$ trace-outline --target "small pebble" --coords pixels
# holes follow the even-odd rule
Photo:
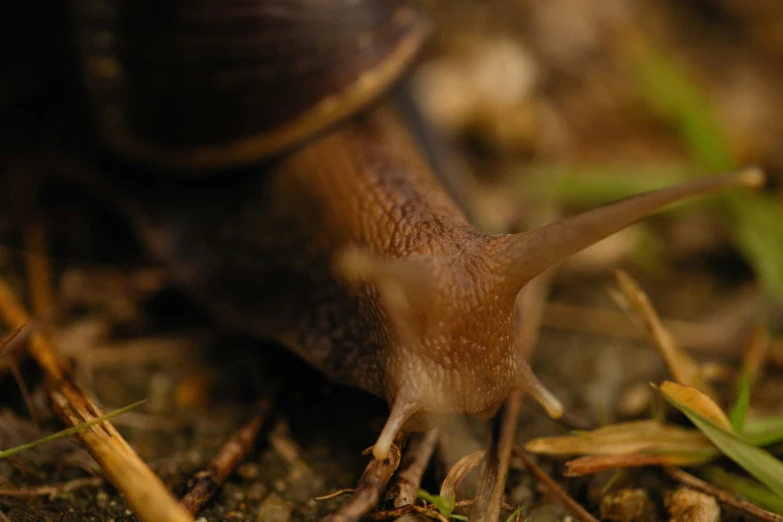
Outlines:
[[[655,506],[644,489],[636,489],[628,488],[606,494],[601,498],[600,507],[601,518],[621,522],[653,522],[658,520]]]
[[[97,505],[101,508],[106,508],[109,503],[109,496],[105,491],[101,490],[96,493],[95,501]]]
[[[255,482],[251,484],[247,490],[247,496],[248,500],[255,501],[259,501],[265,497],[268,492],[269,488],[264,483],[260,482]]]
[[[633,417],[641,415],[648,411],[653,398],[652,388],[645,382],[640,382],[632,385],[623,391],[618,408],[618,412],[623,416],[628,417]]]
[[[720,509],[716,499],[714,497],[687,487],[681,487],[674,491],[669,491],[665,494],[664,503],[670,515],[670,522],[718,522],[720,519]]]
[[[259,507],[256,519],[259,522],[289,522],[293,509],[293,504],[283,499],[273,492],[267,497]]]
[[[259,473],[259,466],[254,463],[243,463],[236,469],[236,473],[244,480],[254,480],[258,477]]]
[[[559,511],[557,506],[550,504],[548,505],[544,505],[533,509],[526,518],[526,522],[562,522],[564,517]]]

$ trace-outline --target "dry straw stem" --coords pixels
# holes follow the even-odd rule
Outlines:
[[[664,325],[686,350],[693,352],[708,352],[714,355],[716,351],[727,356],[736,358],[741,355],[740,347],[735,341],[745,335],[746,326],[760,313],[757,301],[749,302],[738,300],[732,302],[727,309],[722,310],[712,318],[703,322],[698,322],[669,318],[661,319]],[[582,306],[570,303],[551,301],[547,303],[542,322],[544,327],[561,330],[581,332],[604,337],[637,340],[646,338],[647,334],[636,325],[629,323],[627,314],[609,309]]]
[[[599,522],[577,502],[561,487],[538,466],[529,458],[523,452],[518,446],[514,446],[514,455],[521,459],[528,470],[541,482],[547,487],[554,496],[558,498],[569,511],[578,519],[584,522]]]
[[[522,400],[521,392],[514,392],[504,403],[501,416],[492,420],[492,438],[490,446],[486,452],[481,471],[481,479],[469,517],[470,522],[480,522],[495,521],[499,518],[510,462]]]
[[[381,510],[370,513],[363,517],[366,520],[380,521],[397,520],[404,516],[414,514],[419,514],[426,518],[435,519],[444,522],[451,522],[456,519],[451,517],[447,518],[439,512],[436,506],[432,504],[427,504],[423,506],[414,504],[388,510]],[[464,508],[474,506],[474,500],[469,499],[455,502],[455,508]],[[501,504],[502,509],[510,513],[517,512],[518,507],[505,503]]]
[[[451,467],[441,485],[440,496],[446,498],[455,498],[457,489],[467,474],[479,465],[482,461],[486,453],[483,449],[466,455]]]
[[[585,456],[567,462],[567,475],[572,476],[595,473],[620,467],[634,467],[656,465],[691,465],[703,463],[717,456],[719,452],[704,434],[695,430],[666,425],[653,420],[640,420],[610,425],[585,433],[561,436],[546,437],[530,440],[524,447],[530,452],[557,455],[587,454]]]
[[[20,488],[13,487],[9,488],[0,487],[0,497],[27,497],[46,496],[51,498],[86,487],[96,487],[103,484],[105,479],[102,477],[87,477],[71,480],[67,482]]]
[[[415,433],[411,435],[400,469],[397,476],[398,492],[393,506],[400,507],[415,503],[416,493],[419,488],[423,474],[434,452],[439,436],[437,427],[422,433]]]
[[[388,510],[381,510],[370,513],[363,517],[364,520],[368,520],[380,522],[385,521],[395,521],[408,515],[417,514],[422,518],[416,517],[416,520],[420,520],[433,519],[442,522],[450,522],[454,519],[448,519],[440,513],[434,505],[422,506],[414,504]]]
[[[713,399],[717,399],[718,395],[710,384],[706,380],[700,367],[691,356],[684,352],[670,332],[665,328],[660,318],[644,292],[634,280],[625,272],[621,270],[615,270],[616,279],[625,299],[642,321],[649,337],[654,343],[665,362],[673,378],[679,383],[699,389]],[[625,308],[624,303],[613,294],[618,303]]]
[[[320,496],[314,497],[313,500],[318,501],[324,501],[333,499],[343,495],[349,494],[353,494],[355,490],[352,488],[344,488],[332,492],[328,494]]]
[[[145,522],[188,522],[194,519],[182,508],[160,480],[146,465],[108,420],[79,432],[79,438],[104,471],[107,477],[122,493],[132,510]],[[67,425],[76,426],[100,416],[104,413],[88,398],[74,381],[70,371],[55,353],[44,336],[34,331],[30,337],[30,352],[47,375],[47,386],[55,411]],[[0,280],[0,314],[10,327],[15,328],[30,321],[29,315],[20,304],[4,281]]]
[[[669,467],[663,469],[671,478],[685,485],[704,492],[715,497],[720,502],[726,504],[743,511],[760,520],[766,522],[783,522],[783,517],[774,513],[765,510],[751,503],[741,499],[726,491],[716,487],[678,468]]]
[[[108,421],[105,421],[80,432],[78,436],[109,479],[120,491],[133,511],[145,522],[190,522],[194,519],[185,511],[157,477]],[[30,352],[44,371],[48,379],[48,390],[55,410],[65,424],[75,426],[101,416],[103,412],[88,399],[73,379],[68,369],[54,352],[45,338],[39,332],[33,332],[30,337]],[[19,303],[4,281],[0,280],[0,314],[5,322],[13,328],[30,321],[29,315]]]
[[[769,353],[771,339],[769,329],[766,322],[762,319],[758,319],[753,326],[751,334],[747,342],[744,347],[743,353],[744,353],[740,375],[748,378],[749,385],[752,386],[757,380],[766,364]]]
[[[109,480],[116,486],[138,517],[145,522],[193,522],[193,517],[183,509],[161,481],[145,464],[109,421],[104,421],[78,433],[82,442],[101,467]],[[75,426],[100,417],[103,413],[84,393],[74,380],[69,369],[52,348],[44,335],[39,331],[33,331],[30,336],[29,350],[47,376],[47,388],[55,411],[66,425]],[[35,303],[46,312],[52,307],[51,290],[46,289],[50,272],[46,255],[28,256],[28,275],[36,291]],[[5,282],[0,279],[0,316],[13,329],[30,322],[30,315],[19,302]],[[43,243],[34,234],[27,244],[37,252],[45,252]]]
[[[25,251],[28,274],[29,295],[33,310],[39,318],[50,319],[55,309],[55,298],[53,288],[51,284],[52,278],[52,272],[47,253],[46,224],[41,214],[33,211],[28,213],[24,236],[26,246]]]

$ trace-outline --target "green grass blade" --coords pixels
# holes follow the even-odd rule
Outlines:
[[[734,216],[730,230],[732,241],[754,268],[766,292],[780,301],[783,301],[783,206],[773,195],[735,192],[726,194],[724,200]]]
[[[745,424],[744,435],[745,439],[755,446],[766,446],[783,441],[783,418],[779,417],[772,417],[761,419],[748,419]]]
[[[516,510],[509,515],[509,517],[507,517],[506,522],[513,522],[519,513],[520,513],[524,506],[524,504],[522,504],[518,506]]]
[[[733,170],[739,166],[724,128],[716,116],[717,111],[711,105],[707,92],[698,85],[674,59],[648,42],[640,41],[636,52],[632,55],[631,64],[636,76],[638,88],[655,112],[663,119],[671,123],[689,148],[692,155],[701,167],[713,171]],[[756,272],[766,292],[778,300],[783,300],[783,207],[771,196],[760,194],[735,192],[727,195],[721,199],[731,215],[729,225],[733,243]]]
[[[699,163],[712,170],[720,171],[735,169],[737,165],[726,134],[716,116],[716,112],[711,106],[707,95],[665,51],[656,48],[649,42],[640,42],[631,65],[636,76],[638,88],[655,112],[664,119],[672,123]]]
[[[714,485],[769,511],[783,515],[783,500],[761,484],[753,480],[733,474],[727,472],[720,468],[711,466],[704,469],[700,474],[706,481]]]
[[[764,450],[753,445],[740,436],[724,429],[711,422],[691,408],[664,392],[664,397],[676,408],[686,415],[697,428],[704,433],[721,452],[740,466],[770,489],[775,494],[783,499],[783,463]]]
[[[97,424],[133,409],[146,402],[146,399],[131,404],[114,411],[73,427],[61,431],[31,442],[5,450],[0,451],[0,460],[7,458],[15,454],[32,448],[41,444],[49,442],[76,434]]]
[[[443,516],[450,516],[455,507],[455,499],[451,498],[447,498],[439,495],[434,495],[422,489],[417,489],[417,497],[422,499],[429,503],[434,505]]]
[[[747,375],[743,375],[740,384],[739,392],[737,398],[728,415],[732,426],[736,433],[743,434],[749,406],[750,396],[750,382]]]

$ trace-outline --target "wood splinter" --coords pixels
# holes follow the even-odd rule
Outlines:
[[[204,506],[220,489],[238,464],[242,462],[253,446],[268,418],[273,406],[273,399],[268,397],[260,400],[252,419],[231,435],[215,456],[210,461],[206,468],[196,473],[188,482],[188,490],[179,503],[190,513],[196,515]]]

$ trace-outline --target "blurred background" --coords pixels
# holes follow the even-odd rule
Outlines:
[[[436,30],[407,84],[435,136],[449,175],[464,194],[477,226],[488,232],[516,231],[644,190],[749,165],[761,166],[771,178],[763,193],[735,193],[659,215],[604,241],[566,263],[553,281],[534,362],[542,381],[574,412],[596,423],[646,416],[651,399],[648,383],[666,378],[666,368],[637,325],[627,319],[606,290],[614,284],[612,269],[622,268],[633,274],[686,350],[730,376],[759,321],[771,339],[753,390],[753,412],[782,414],[783,305],[783,4],[775,0],[447,0],[426,0]],[[148,397],[145,407],[116,419],[116,425],[174,489],[209,459],[223,439],[241,422],[265,381],[279,375],[293,383],[275,408],[279,413],[268,443],[261,444],[204,515],[252,521],[274,495],[296,520],[314,520],[337,504],[311,502],[312,497],[340,487],[352,487],[366,462],[360,454],[383,423],[385,405],[363,393],[334,386],[282,350],[225,334],[174,288],[137,245],[123,220],[104,204],[59,185],[39,187],[35,201],[24,187],[49,177],[58,166],[45,161],[52,151],[70,150],[89,155],[92,145],[70,47],[65,6],[18,2],[12,15],[0,17],[0,157],[0,275],[24,297],[24,206],[35,203],[45,211],[58,303],[57,346],[75,365],[80,382],[108,409]],[[34,423],[16,380],[0,373],[0,448],[34,435],[36,424],[57,428],[35,367],[29,362],[22,367],[37,418]],[[94,464],[74,441],[65,441],[9,463],[0,461],[0,480],[40,484],[95,474]],[[0,504],[52,515],[72,509],[82,517],[123,520],[124,506],[114,490],[103,483],[53,498],[0,499]],[[519,441],[563,430],[531,406],[525,413]],[[509,501],[543,500],[530,481],[517,471],[509,479]],[[588,506],[601,500],[591,479],[571,479],[567,485]],[[471,426],[466,449],[484,441],[483,425]],[[434,485],[443,472],[436,465],[427,478]]]

